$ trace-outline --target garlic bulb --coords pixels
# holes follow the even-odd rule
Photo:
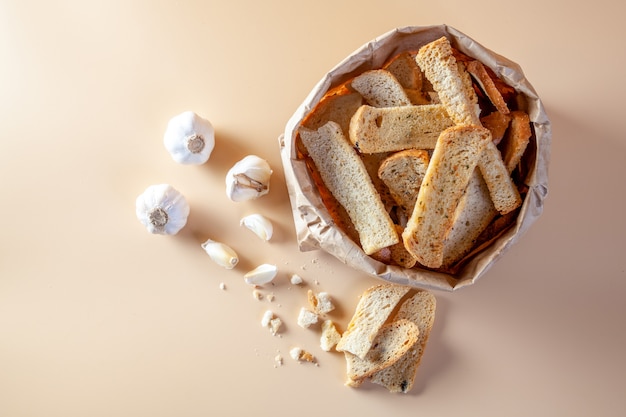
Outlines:
[[[277,269],[276,265],[262,264],[244,275],[244,279],[247,284],[254,285],[262,285],[266,284],[270,282],[274,279],[277,274]]]
[[[150,233],[157,234],[173,235],[179,232],[186,224],[190,209],[186,200],[182,194],[171,186],[167,184],[151,185],[136,199],[136,214],[141,223],[145,226]]]
[[[174,117],[169,122],[164,137],[164,145],[175,161],[182,164],[192,164],[199,165],[204,163],[208,160],[215,145],[214,133],[214,129],[210,122],[191,111],[187,111]]]
[[[228,197],[233,201],[237,202],[255,199],[269,193],[269,184],[272,171],[270,166],[266,160],[254,155],[249,155],[238,162],[229,170],[226,176],[226,192]]]
[[[214,262],[223,267],[227,269],[231,269],[235,267],[239,261],[237,253],[231,248],[228,245],[208,239],[208,240],[201,244],[201,246]]]
[[[257,235],[261,239],[265,241],[269,241],[273,234],[273,225],[268,219],[263,216],[259,214],[252,214],[242,218],[239,224],[247,228]]]

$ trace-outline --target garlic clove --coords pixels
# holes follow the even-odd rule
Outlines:
[[[259,214],[252,214],[242,218],[239,224],[247,228],[257,235],[261,239],[265,241],[269,241],[273,234],[273,226],[270,220],[263,216]]]
[[[136,200],[136,215],[139,220],[151,234],[173,235],[179,232],[186,224],[190,209],[185,197],[177,190],[168,184],[150,185]]]
[[[168,123],[164,136],[164,144],[167,150],[175,161],[182,164],[192,164],[199,165],[205,163],[209,158],[215,146],[214,129],[210,122],[191,111],[186,111],[172,118]]]
[[[239,260],[237,253],[231,248],[228,245],[209,239],[200,245],[214,262],[219,265],[227,269],[233,269],[237,264]]]
[[[277,274],[277,269],[276,265],[263,264],[249,272],[244,275],[244,279],[247,284],[254,285],[262,285],[266,284],[270,282],[274,279]]]
[[[226,195],[233,201],[237,202],[255,199],[261,197],[269,192],[270,179],[272,170],[268,162],[261,158],[255,155],[248,155],[237,163],[227,172],[226,179]]]

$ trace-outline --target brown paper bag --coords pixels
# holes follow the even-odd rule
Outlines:
[[[367,43],[345,59],[322,78],[287,123],[284,134],[279,138],[282,161],[292,208],[299,249],[303,251],[323,250],[334,256],[351,267],[390,282],[429,289],[455,290],[472,284],[517,241],[541,214],[548,189],[548,166],[550,154],[551,126],[543,106],[537,94],[517,64],[493,52],[454,28],[446,25],[397,28]],[[529,188],[515,222],[486,247],[470,255],[455,273],[436,272],[417,267],[409,269],[384,264],[368,256],[334,224],[307,169],[303,160],[298,159],[296,151],[296,140],[299,124],[329,90],[367,70],[381,68],[386,61],[401,52],[409,50],[415,51],[425,44],[446,35],[455,48],[467,55],[479,60],[524,97],[534,134],[531,143],[534,147],[525,159],[529,172],[525,183]]]

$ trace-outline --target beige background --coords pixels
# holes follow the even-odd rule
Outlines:
[[[355,415],[505,416],[620,416],[625,406],[626,369],[624,328],[626,277],[623,167],[626,159],[624,24],[613,0],[580,3],[530,0],[522,3],[483,0],[434,2],[398,1],[150,1],[0,1],[0,415],[4,417],[75,416],[318,416],[328,412]],[[412,393],[395,396],[369,383],[358,390],[344,387],[344,357],[320,350],[315,329],[300,329],[294,321],[308,289],[329,291],[339,308],[331,317],[345,327],[361,291],[376,282],[322,253],[297,251],[277,140],[289,117],[325,72],[361,45],[397,26],[448,23],[521,66],[542,98],[554,126],[549,195],[543,217],[476,285],[454,293],[437,293],[438,317]],[[161,145],[168,118],[190,109],[212,120],[217,132],[217,146],[208,164],[200,167],[176,165]],[[190,200],[191,213],[187,227],[176,237],[150,236],[134,217],[134,200],[149,184],[170,182]],[[253,202],[231,203],[224,194],[224,175],[233,163],[249,153],[265,157],[274,168],[270,195]],[[241,254],[240,266],[229,272],[214,265],[198,245],[209,237],[229,243]],[[265,298],[256,301],[241,276],[259,263],[276,263],[280,271],[274,286],[263,289]],[[271,243],[261,242],[238,224],[241,216],[255,212],[269,216],[277,230]],[[271,309],[286,322],[282,337],[273,336],[259,324],[264,310]],[[294,363],[287,354],[292,346],[302,346],[318,356],[319,366]],[[295,288],[287,280],[293,272],[302,275],[307,285]],[[274,365],[277,353],[285,357],[283,366]]]

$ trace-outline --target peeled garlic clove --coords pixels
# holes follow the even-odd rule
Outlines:
[[[255,199],[269,193],[270,177],[273,171],[267,161],[255,155],[249,155],[238,162],[229,170],[226,176],[226,195],[233,201],[237,202]]]
[[[179,163],[184,164],[192,164],[199,165],[204,163],[208,160],[215,145],[214,129],[210,122],[191,111],[187,111],[174,117],[169,122],[164,137],[164,145],[174,160]]]
[[[271,222],[265,217],[259,214],[252,214],[241,218],[240,225],[244,226],[250,230],[254,233],[261,239],[265,241],[269,241],[273,234],[273,226]]]
[[[168,184],[150,185],[136,200],[136,214],[141,223],[145,226],[150,233],[156,234],[173,235],[179,232],[186,224],[190,209],[185,197],[178,191]]]
[[[239,261],[237,253],[231,248],[228,245],[209,239],[200,245],[214,262],[223,267],[227,269],[231,269],[235,267]]]
[[[253,270],[248,272],[244,275],[244,279],[247,284],[254,285],[262,285],[266,284],[270,282],[274,279],[277,274],[277,267],[274,265],[266,264],[262,264]]]

